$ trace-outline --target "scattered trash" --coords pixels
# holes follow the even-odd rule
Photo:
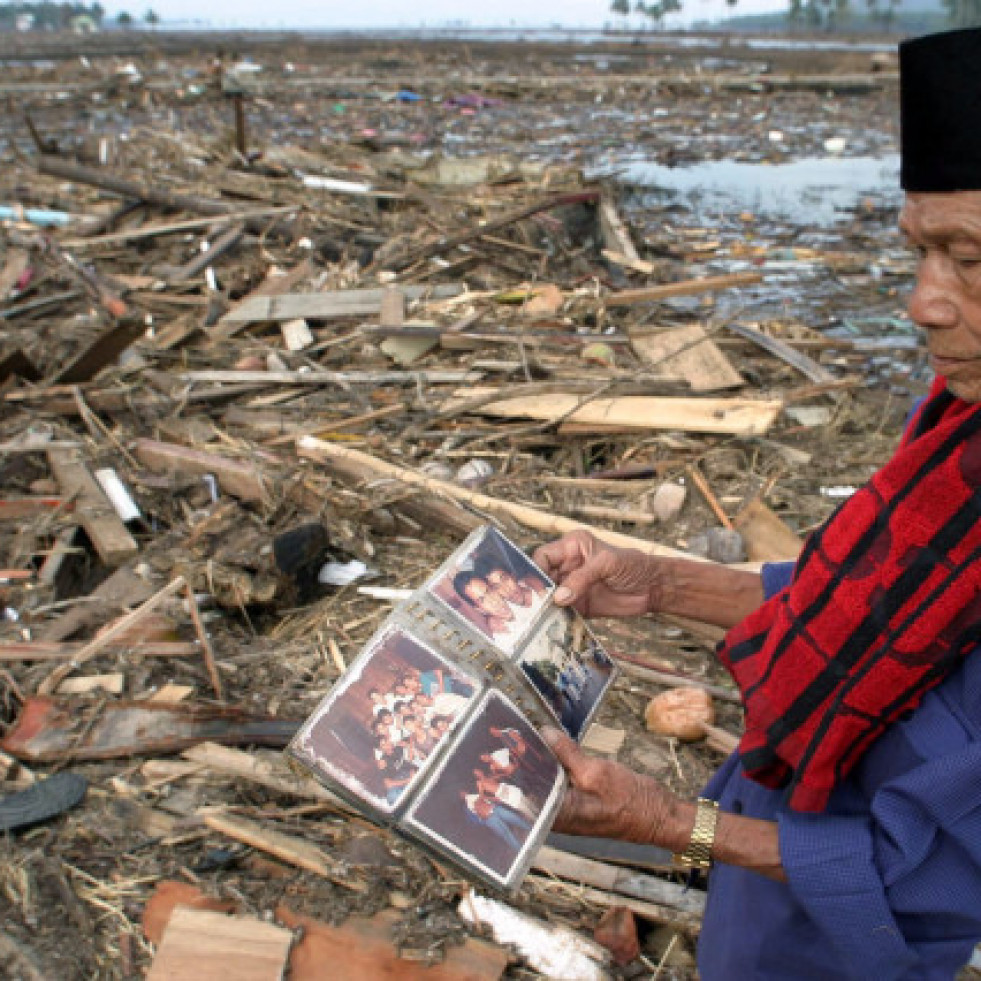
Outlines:
[[[192,973],[223,944],[260,943],[265,972],[301,978],[300,963],[355,976],[383,963],[398,977],[609,976],[608,947],[628,977],[662,970],[687,979],[704,893],[677,884],[661,851],[555,837],[518,892],[491,906],[405,841],[354,822],[342,801],[288,769],[279,751],[392,608],[476,526],[494,519],[526,550],[583,524],[621,546],[728,562],[793,559],[804,537],[890,453],[911,401],[931,380],[902,303],[915,265],[896,234],[895,65],[856,51],[698,46],[657,31],[630,44],[606,37],[601,56],[569,43],[336,41],[279,34],[233,35],[127,31],[68,37],[45,31],[0,34],[4,94],[18,107],[0,120],[0,728],[0,817],[80,777],[93,787],[65,820],[41,820],[7,840],[5,930],[43,977],[161,974],[191,950]],[[733,688],[712,654],[719,630],[686,621],[649,617],[593,623],[624,671],[585,740],[593,753],[677,777],[679,790],[694,798],[742,728]],[[716,716],[696,742],[669,741],[647,730],[642,707],[679,685],[709,692]],[[200,887],[198,916],[158,921],[150,949],[137,932],[142,911],[180,878]],[[516,922],[518,950],[482,935],[484,919]],[[291,949],[281,931],[304,930]]]

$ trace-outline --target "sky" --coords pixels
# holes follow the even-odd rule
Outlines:
[[[609,12],[609,0],[538,0],[533,5],[524,0],[500,0],[484,5],[462,4],[453,0],[418,0],[414,4],[401,0],[360,0],[356,3],[343,3],[336,0],[236,0],[210,0],[206,4],[193,0],[101,0],[111,16],[124,9],[139,19],[150,6],[163,21],[197,20],[215,28],[224,27],[333,29],[438,26],[454,23],[472,27],[523,27],[560,25],[564,27],[599,27],[616,20]],[[715,19],[733,11],[721,0],[682,0],[683,11],[666,22],[666,26],[685,26],[696,20]],[[750,13],[786,9],[788,0],[739,0],[736,13]],[[635,16],[630,23],[640,23]]]

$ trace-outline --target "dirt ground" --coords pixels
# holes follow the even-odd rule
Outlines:
[[[93,212],[94,201],[65,180],[38,176],[24,115],[64,155],[164,186],[182,183],[256,204],[247,166],[230,155],[231,108],[215,91],[210,63],[220,45],[229,64],[247,56],[263,68],[246,103],[252,169],[268,165],[261,203],[314,202],[318,267],[342,285],[341,270],[384,248],[406,203],[336,206],[321,193],[288,185],[288,171],[317,155],[350,178],[361,165],[393,186],[407,158],[438,153],[454,159],[492,156],[603,175],[642,255],[662,280],[770,268],[766,282],[726,294],[681,298],[629,313],[638,323],[751,322],[801,346],[842,384],[823,388],[761,349],[730,336],[723,348],[746,380],[745,395],[778,393],[789,406],[824,410],[818,420],[785,412],[764,437],[545,433],[480,443],[501,428],[488,423],[407,439],[418,418],[392,416],[359,437],[368,451],[418,466],[436,460],[489,459],[496,471],[482,491],[569,515],[596,498],[542,481],[544,475],[581,475],[629,463],[661,461],[660,479],[682,478],[693,461],[730,514],[765,488],[765,504],[800,536],[822,521],[838,503],[830,489],[861,484],[890,453],[911,403],[930,382],[902,311],[912,267],[895,234],[895,198],[863,194],[830,225],[811,226],[805,202],[793,217],[757,215],[736,207],[710,213],[615,179],[630,158],[678,165],[716,159],[769,165],[825,154],[828,140],[844,139],[847,157],[896,153],[896,85],[887,59],[874,65],[870,50],[782,50],[715,38],[704,48],[653,38],[639,43],[539,44],[181,37],[160,35],[141,48],[131,39],[0,39],[0,90],[12,108],[0,118],[0,198],[30,206]],[[154,954],[140,927],[143,908],[158,882],[177,878],[265,917],[280,902],[332,924],[352,914],[397,909],[401,948],[434,959],[467,933],[456,911],[461,881],[411,845],[357,818],[211,772],[171,775],[138,756],[70,765],[91,781],[84,805],[57,820],[0,838],[0,975],[13,978],[117,979],[141,976]],[[322,522],[337,557],[363,559],[374,571],[373,586],[417,586],[460,540],[451,528],[386,524],[401,495],[371,487],[355,495],[311,465],[292,460],[270,507],[235,505],[188,545],[187,532],[215,508],[202,482],[131,471],[145,522],[136,533],[144,565],[157,574],[184,574],[203,594],[227,704],[285,719],[303,720],[339,673],[332,645],[348,663],[388,611],[387,604],[349,588],[324,587],[307,596],[278,590],[270,602],[215,602],[224,572],[245,569],[258,596],[273,536],[311,519]],[[692,797],[722,759],[713,749],[647,733],[643,707],[663,687],[624,674],[597,721],[627,734],[618,758]],[[569,214],[488,259],[434,281],[464,280],[475,291],[542,275],[570,289],[596,273],[597,247]],[[731,689],[707,636],[653,618],[595,625],[609,651],[647,659],[697,679]],[[369,887],[358,893],[277,861],[201,826],[197,811],[216,804],[319,844]],[[0,424],[0,440],[30,431],[90,440],[94,455],[119,465],[129,439],[174,431],[170,411],[104,413],[110,439],[79,420],[18,404]],[[0,587],[7,616],[0,641],[23,641],[105,580],[109,572],[87,548],[42,608],[17,584]],[[92,667],[124,672],[127,698],[177,683],[207,702],[209,676],[200,659],[131,659],[106,652]],[[603,908],[537,875],[510,902],[520,908],[590,933]],[[45,320],[12,318],[0,324],[3,339],[40,362],[63,362],[87,327],[66,316],[55,332]],[[658,977],[693,978],[691,938],[641,920],[642,954],[618,976],[650,977],[667,949]],[[122,246],[98,258],[99,271],[137,276],[189,258],[188,244]],[[153,355],[151,368],[172,371],[222,366],[269,347],[251,335],[215,355],[193,345]],[[670,525],[627,531],[684,549],[719,518],[691,487],[684,509]],[[10,660],[2,664],[0,723],[10,726],[50,665]],[[5,499],[35,494],[50,475],[43,455],[2,454],[0,491]],[[430,186],[412,192],[431,210],[420,226],[430,234],[475,215],[465,194]],[[224,299],[233,303],[260,281],[264,257],[259,248],[224,271]],[[380,363],[373,350],[325,347],[317,365],[337,369]],[[476,358],[515,357],[495,350],[430,354],[426,367],[465,368]],[[1,566],[24,555],[23,530],[0,523]],[[612,290],[640,284],[631,271],[610,264],[601,283]],[[329,394],[289,418],[337,417]],[[738,734],[740,710],[720,699],[717,724]],[[626,313],[582,318],[592,331],[618,328]],[[513,539],[529,549],[547,536],[509,525]],[[173,616],[171,639],[195,639],[186,616]],[[147,298],[160,330],[176,312]],[[204,287],[183,290],[190,310],[201,313]],[[292,245],[274,256],[294,265],[310,253]],[[103,694],[81,698],[78,711],[97,714]],[[0,231],[0,268],[18,239]],[[516,956],[507,977],[538,976]],[[628,375],[637,366],[616,350],[616,368]],[[449,98],[474,93],[487,101],[461,106]],[[386,404],[382,396],[348,415]],[[399,102],[399,90],[422,98]]]

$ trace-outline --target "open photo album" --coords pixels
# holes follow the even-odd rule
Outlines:
[[[397,606],[294,737],[286,752],[376,822],[391,826],[488,884],[511,890],[518,885],[550,827],[564,790],[564,772],[537,730],[545,723],[560,727],[574,739],[581,739],[615,675],[615,665],[576,612],[552,605],[555,583],[496,528],[486,526],[472,533],[428,581]]]

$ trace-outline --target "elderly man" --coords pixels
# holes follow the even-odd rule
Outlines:
[[[906,194],[900,225],[919,262],[909,314],[923,330],[937,379],[891,460],[809,539],[796,565],[766,565],[761,574],[610,548],[579,532],[539,549],[536,559],[557,582],[556,603],[574,605],[587,616],[624,616],[667,610],[731,628],[718,652],[744,696],[746,731],[740,745],[695,804],[682,800],[653,780],[615,764],[591,759],[557,731],[547,736],[572,778],[556,829],[668,846],[688,868],[713,868],[698,956],[702,979],[951,979],[981,938],[981,605],[981,29],[927,36],[901,45],[902,183]]]

